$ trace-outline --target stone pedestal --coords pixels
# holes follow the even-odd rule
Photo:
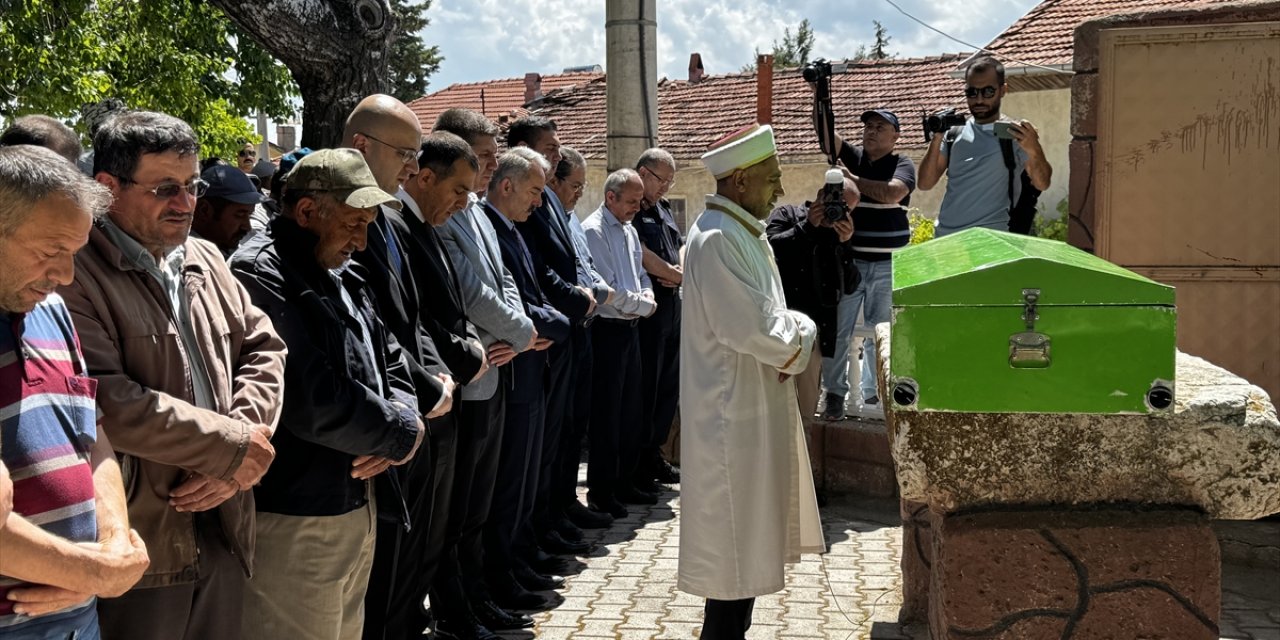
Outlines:
[[[1178,353],[1175,410],[1165,415],[1019,414],[901,411],[886,406],[886,419],[903,509],[903,621],[928,620],[934,638],[1166,640],[1216,638],[1220,609],[1220,549],[1207,519],[1255,519],[1280,511],[1280,422],[1270,398],[1260,388],[1199,358]],[[883,379],[889,380],[889,326],[876,327]]]
[[[997,640],[1119,639],[1170,640],[1217,640],[1220,609],[1220,558],[1216,539],[1203,515],[1185,510],[1139,511],[1132,509],[1107,509],[1095,511],[1059,510],[1024,512],[991,512],[943,517],[934,536],[930,590],[930,627],[934,640],[985,638]]]

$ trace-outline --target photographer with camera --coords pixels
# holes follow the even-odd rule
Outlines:
[[[767,219],[766,234],[773,249],[788,308],[805,314],[813,320],[818,330],[817,348],[823,357],[810,358],[808,367],[796,377],[797,396],[801,412],[806,420],[815,414],[824,360],[833,355],[839,330],[837,309],[843,299],[849,297],[858,288],[859,274],[854,262],[853,238],[856,233],[851,211],[858,206],[860,195],[852,176],[843,174],[839,169],[831,169],[825,186],[805,205],[783,205],[774,209]]]
[[[1052,169],[1040,144],[1037,130],[1029,121],[1005,119],[1000,112],[1001,101],[1007,90],[1004,65],[991,56],[983,55],[972,61],[965,72],[965,95],[971,118],[962,120],[950,110],[925,117],[924,128],[930,143],[920,167],[919,187],[924,190],[932,189],[945,172],[949,177],[936,228],[938,237],[973,227],[1029,233],[1035,198],[1050,185]]]

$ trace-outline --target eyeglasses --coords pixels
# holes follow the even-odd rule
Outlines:
[[[198,178],[187,184],[180,184],[172,182],[163,183],[153,188],[143,190],[150,193],[159,200],[169,200],[176,197],[181,193],[198,198],[203,197],[210,185],[203,180]],[[124,184],[142,185],[130,179],[116,176]]]
[[[386,142],[366,133],[362,133],[363,136],[390,148],[397,152],[404,163],[414,162],[420,158],[422,152],[420,148],[415,149],[396,146]]]
[[[964,95],[970,99],[978,97],[980,94],[982,98],[989,99],[995,97],[998,90],[996,87],[990,86],[979,88],[969,86],[965,88]]]
[[[676,176],[673,174],[671,178],[667,179],[660,176],[654,172],[648,167],[640,167],[650,174],[654,178],[659,181],[660,185],[669,188],[675,184],[676,180]]]

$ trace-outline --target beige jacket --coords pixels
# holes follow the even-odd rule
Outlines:
[[[195,407],[187,358],[163,288],[155,278],[135,266],[97,226],[76,258],[75,282],[59,290],[71,312],[90,375],[99,380],[98,401],[104,428],[121,461],[131,523],[147,544],[151,565],[138,588],[194,582],[200,574],[193,514],[176,512],[168,505],[169,492],[194,472],[229,480],[243,460],[251,424],[275,425],[281,410],[286,349],[266,315],[252,305],[245,290],[230,273],[219,251],[207,241],[187,239],[182,274],[191,307],[191,322],[207,368],[217,411]],[[252,567],[255,513],[252,492],[241,492],[217,508],[224,534],[248,575]]]

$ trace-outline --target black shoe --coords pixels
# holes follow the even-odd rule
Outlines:
[[[566,517],[562,517],[553,524],[553,530],[557,533],[565,540],[571,542],[579,542],[583,541],[584,537],[583,531]]]
[[[621,504],[618,500],[611,498],[602,498],[602,499],[590,501],[590,507],[594,510],[610,516],[615,520],[627,517],[629,513],[626,507]]]
[[[495,634],[482,624],[473,620],[471,621],[462,620],[455,622],[445,619],[440,619],[432,636],[441,640],[501,640],[501,637]]]
[[[500,576],[490,576],[487,582],[494,603],[505,609],[542,611],[550,608],[554,605],[552,600],[542,595],[531,592],[519,584],[511,573]]]
[[[566,515],[570,522],[583,529],[600,529],[607,528],[612,525],[614,517],[609,512],[589,509],[576,500],[565,509]],[[623,511],[625,518],[625,507]]]
[[[637,478],[633,483],[633,487],[640,492],[654,495],[660,497],[667,489],[656,482],[646,478]]]
[[[552,530],[543,536],[539,542],[539,546],[550,553],[564,555],[584,555],[591,552],[596,547],[592,543],[580,540],[578,541],[570,541],[565,539],[558,531]]]
[[[869,406],[874,406],[879,404],[879,397],[874,395],[864,400],[864,405]]]
[[[654,479],[660,483],[671,485],[680,483],[680,473],[674,466],[662,459],[658,464]]]
[[[616,497],[618,501],[625,504],[646,505],[656,505],[659,500],[658,496],[653,494],[640,491],[634,488],[629,488],[621,490],[617,493]]]
[[[845,398],[839,394],[827,393],[826,398],[825,407],[820,417],[825,421],[839,421],[845,419]]]
[[[519,585],[530,591],[545,591],[563,588],[566,582],[563,577],[552,575],[543,575],[526,566],[520,566],[513,571],[516,581]]]
[[[494,630],[514,630],[528,628],[534,626],[534,621],[530,616],[521,613],[508,611],[499,606],[491,600],[485,600],[481,602],[472,602],[472,608],[478,622],[486,628]]]
[[[568,562],[560,557],[549,554],[538,548],[532,558],[526,564],[535,571],[543,574],[552,575],[564,575],[569,572],[570,567]]]

